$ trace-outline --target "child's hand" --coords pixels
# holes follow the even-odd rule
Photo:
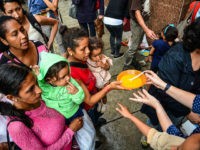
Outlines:
[[[160,104],[158,100],[147,92],[145,89],[142,89],[142,91],[138,91],[138,94],[134,93],[133,94],[135,98],[130,98],[128,99],[136,102],[138,102],[143,103],[148,105],[154,108],[154,109],[158,108],[156,107],[161,105]]]
[[[78,90],[71,82],[68,82],[68,85],[66,87],[68,91],[69,94],[75,94],[79,91]]]
[[[99,62],[96,62],[97,66],[103,68],[104,68],[105,64],[101,61],[97,61]]]
[[[117,111],[123,116],[126,118],[130,118],[131,114],[127,108],[128,107],[126,107],[123,105],[119,103],[118,104],[119,108],[116,108],[116,112]]]
[[[33,65],[35,66],[30,66],[30,67],[35,74],[36,75],[38,76],[40,73],[40,69],[38,65]]]
[[[79,118],[76,118],[70,123],[69,128],[73,131],[75,132],[78,131],[81,127],[82,129],[83,123],[82,117],[77,117]]]

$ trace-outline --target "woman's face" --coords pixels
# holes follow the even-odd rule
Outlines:
[[[37,81],[35,77],[32,73],[29,73],[25,79],[21,84],[21,89],[20,89],[18,97],[16,97],[13,99],[15,107],[16,106],[17,106],[22,109],[28,109],[33,107],[39,103],[40,103],[41,95],[41,90],[38,86]]]
[[[8,2],[4,4],[5,14],[9,16],[12,16],[13,17],[21,23],[24,21],[24,17],[25,17],[23,13],[22,6],[20,5],[16,2]]]
[[[83,61],[83,62],[87,61],[87,60],[89,56],[90,51],[89,50],[88,46],[89,42],[89,38],[88,37],[84,37],[76,41],[77,42],[79,46],[78,45],[75,49],[75,51],[72,51],[68,53],[76,60],[79,61]]]
[[[1,39],[2,41],[5,45],[9,46],[10,50],[14,49],[17,50],[27,50],[28,48],[29,43],[28,36],[27,32],[26,31],[23,26],[19,24],[16,20],[12,19],[14,20],[10,20],[5,23],[5,29],[6,27],[5,39]]]

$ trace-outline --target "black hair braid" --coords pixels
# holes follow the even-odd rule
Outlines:
[[[11,103],[5,102],[0,102],[0,111],[1,115],[7,116],[11,118],[17,118],[22,122],[28,127],[31,128],[33,126],[33,122],[32,119],[31,119],[27,116],[23,110],[19,110],[14,107]]]

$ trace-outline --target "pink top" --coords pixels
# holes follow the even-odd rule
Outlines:
[[[21,122],[19,121],[15,121],[11,123],[10,124],[8,128],[8,129],[10,136],[13,140],[21,149],[26,150],[71,150],[71,145],[74,132],[69,128],[65,125],[65,118],[59,113],[56,110],[46,107],[45,103],[42,100],[40,108],[35,109],[30,111],[26,111],[26,113],[33,121],[33,126],[31,129],[26,126]]]

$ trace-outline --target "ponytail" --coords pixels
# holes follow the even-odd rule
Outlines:
[[[5,102],[0,102],[0,114],[6,116],[7,116],[11,118],[17,118],[22,122],[28,127],[31,128],[33,126],[33,122],[32,119],[31,119],[27,116],[23,110],[19,110],[14,107],[11,103]]]

